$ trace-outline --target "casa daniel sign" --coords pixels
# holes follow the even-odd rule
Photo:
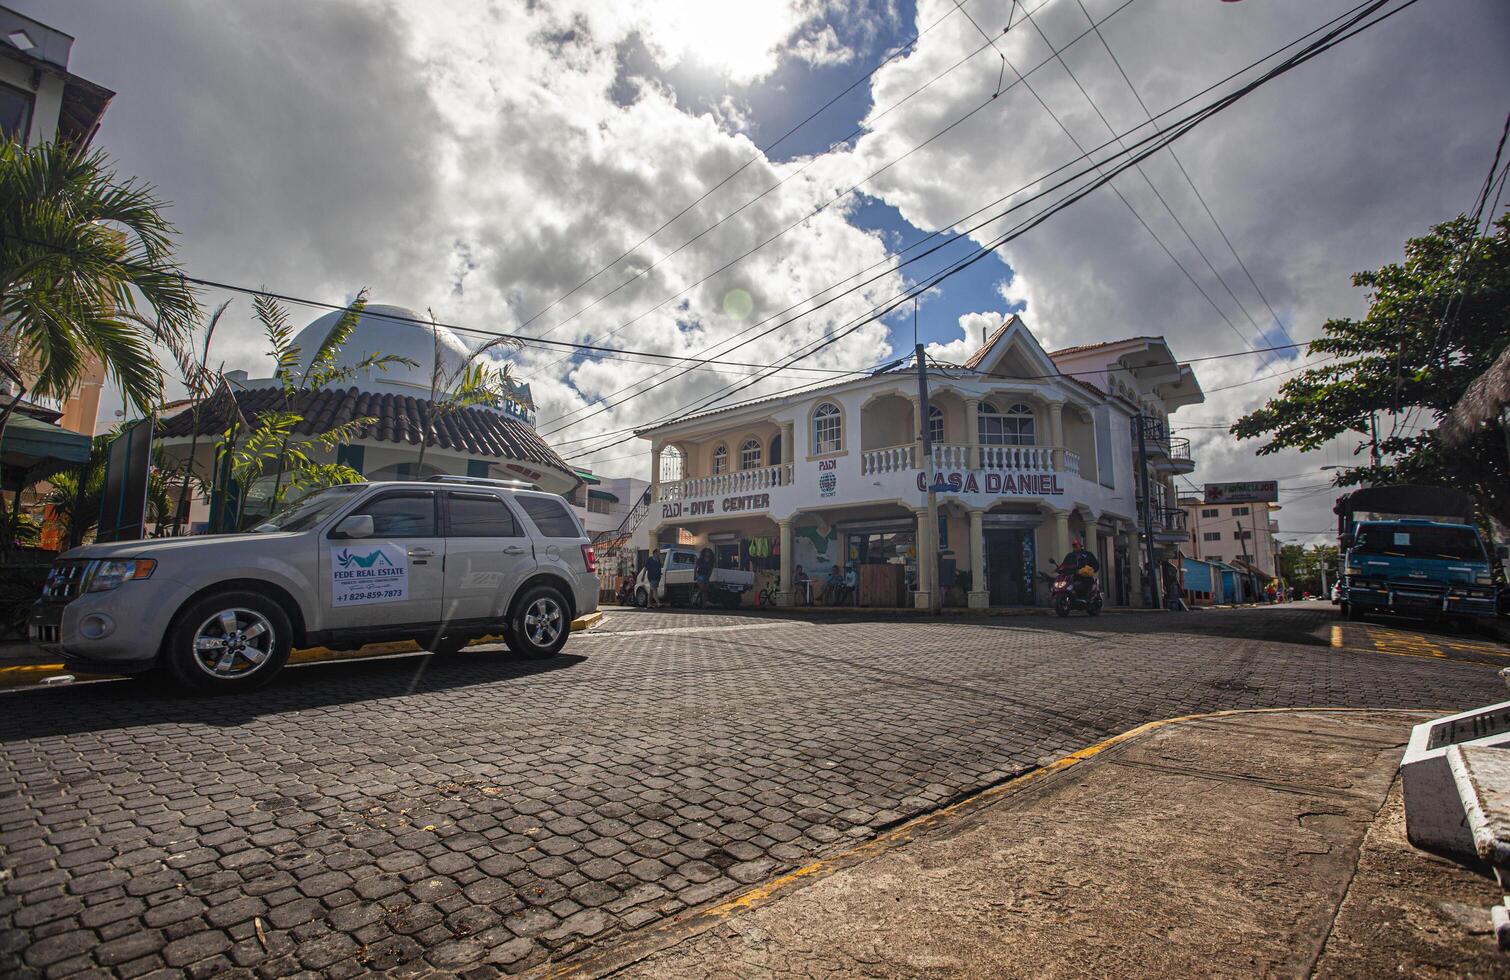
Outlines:
[[[980,493],[1010,495],[1056,496],[1064,493],[1062,486],[1058,483],[1057,474],[1021,474],[989,472],[979,476],[973,472],[941,472],[936,475],[935,491],[956,493]],[[919,472],[916,479],[918,491],[926,492],[929,488],[925,474]]]

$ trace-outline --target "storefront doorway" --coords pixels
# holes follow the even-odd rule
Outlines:
[[[984,532],[987,580],[990,606],[1035,605],[1035,591],[1034,584],[1036,561],[1033,530],[1028,529],[989,529]]]

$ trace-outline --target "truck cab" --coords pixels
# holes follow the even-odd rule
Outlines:
[[[1335,509],[1339,516],[1339,547],[1343,559],[1339,598],[1343,612],[1352,620],[1374,613],[1391,613],[1433,620],[1450,620],[1465,625],[1496,614],[1497,598],[1490,553],[1478,529],[1472,525],[1473,502],[1465,494],[1445,488],[1400,486],[1368,488],[1341,497]]]
[[[658,553],[662,566],[662,576],[654,598],[663,603],[700,607],[704,604],[705,593],[697,580],[696,567],[701,550],[688,546],[663,547]],[[755,573],[729,568],[715,567],[710,572],[706,592],[706,602],[731,609],[738,607],[742,594],[755,586]],[[651,594],[651,586],[646,570],[642,568],[635,582],[635,603],[641,607],[648,606]]]

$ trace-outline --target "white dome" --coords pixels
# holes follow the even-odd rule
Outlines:
[[[372,304],[365,308],[336,362],[341,367],[354,367],[373,354],[403,356],[413,361],[415,365],[392,364],[386,370],[368,369],[359,372],[338,386],[354,386],[364,391],[401,393],[417,397],[428,397],[437,347],[436,336],[426,316],[404,307]],[[296,336],[294,342],[301,350],[297,371],[302,374],[341,316],[343,311],[332,311],[315,319]],[[464,362],[471,350],[451,329],[440,327],[439,346],[446,373],[454,372]]]

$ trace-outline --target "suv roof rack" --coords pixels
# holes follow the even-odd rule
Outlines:
[[[427,477],[423,482],[431,482],[462,485],[472,485],[507,488],[511,489],[540,490],[539,485],[519,480],[438,474]]]

